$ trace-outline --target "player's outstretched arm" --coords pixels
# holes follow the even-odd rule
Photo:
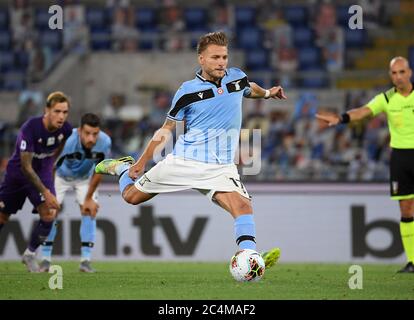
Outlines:
[[[167,118],[163,125],[160,129],[156,131],[154,135],[146,147],[143,153],[136,163],[130,167],[129,171],[129,175],[132,179],[136,179],[139,175],[143,173],[146,163],[153,157],[154,151],[162,149],[169,140],[172,134],[176,127],[176,121],[171,120]]]
[[[347,123],[364,119],[364,118],[372,116],[372,112],[370,108],[366,106],[362,106],[362,107],[350,110],[345,113],[341,115],[333,113],[318,113],[315,115],[317,119],[324,121],[330,126],[333,126],[342,123]]]
[[[43,196],[45,200],[46,206],[52,209],[59,209],[60,206],[56,198],[46,186],[44,185],[32,166],[33,152],[24,152],[22,151],[20,156],[21,160],[22,172],[35,187]]]
[[[261,87],[257,84],[253,82],[248,82],[250,83],[251,93],[248,97],[249,98],[262,98],[269,99],[267,98],[280,99],[287,99],[287,97],[284,92],[283,88],[280,86],[275,86],[269,89],[265,89]]]

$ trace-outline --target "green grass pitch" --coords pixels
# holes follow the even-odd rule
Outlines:
[[[348,281],[352,274],[348,273],[349,264],[280,264],[267,270],[263,279],[256,283],[237,283],[231,277],[226,263],[162,262],[95,262],[94,266],[99,272],[95,274],[86,274],[78,272],[78,262],[73,261],[69,262],[57,261],[53,263],[63,267],[63,289],[50,290],[48,285],[51,274],[29,274],[20,262],[0,262],[0,299],[113,299],[190,300],[194,299],[207,300],[217,299],[222,300],[249,299],[265,300],[288,299],[343,299],[347,300],[360,299],[414,299],[414,274],[395,274],[400,265],[383,265],[363,264],[363,288],[351,290],[348,285]]]

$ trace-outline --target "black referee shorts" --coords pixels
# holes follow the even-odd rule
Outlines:
[[[397,200],[411,199],[414,198],[414,149],[397,149],[393,148],[392,150],[390,164],[390,194],[392,199]]]

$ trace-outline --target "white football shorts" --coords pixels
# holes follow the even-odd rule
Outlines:
[[[67,191],[73,189],[76,194],[76,199],[79,204],[83,205],[86,196],[88,191],[90,179],[81,179],[67,180],[61,177],[59,177],[56,173],[55,178],[55,182],[56,198],[60,205],[63,201]],[[93,195],[93,200],[97,202],[98,197],[97,190]]]
[[[207,196],[212,201],[214,201],[213,197],[216,192],[237,192],[244,197],[250,199],[250,196],[241,181],[235,164],[215,164],[183,159],[169,154],[166,158],[158,163],[135,182],[135,187],[144,193],[155,194],[180,191],[190,189],[195,189]]]

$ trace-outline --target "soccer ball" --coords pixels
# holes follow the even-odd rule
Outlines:
[[[265,264],[263,259],[259,253],[254,250],[248,249],[244,249],[235,253],[230,262],[229,268],[232,275],[235,280],[240,282],[253,281],[259,281],[263,277],[265,270]]]

